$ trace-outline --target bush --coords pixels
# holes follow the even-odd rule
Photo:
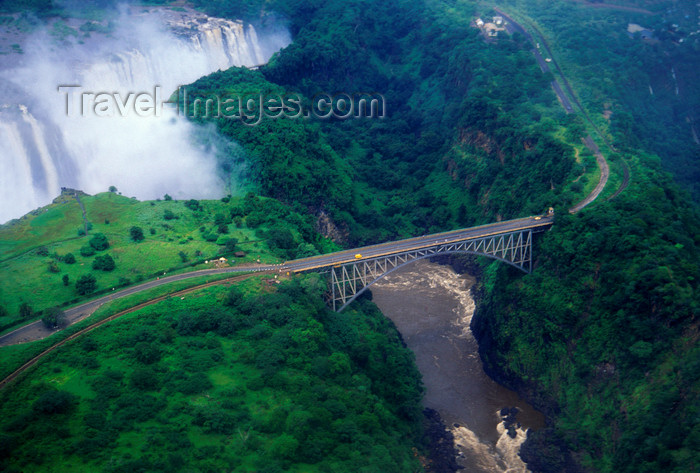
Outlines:
[[[63,258],[63,262],[67,264],[74,264],[76,261],[75,256],[71,253],[67,253]]]
[[[130,236],[133,241],[138,242],[143,240],[144,238],[144,234],[142,228],[137,226],[132,226],[130,229]]]
[[[96,270],[109,271],[114,270],[116,266],[114,260],[109,254],[104,254],[106,255],[96,257],[92,264],[92,268]]]
[[[159,383],[156,372],[150,368],[145,367],[143,368],[138,368],[132,372],[130,379],[131,385],[136,388],[143,391],[154,390],[158,387]]]
[[[160,360],[162,354],[158,346],[148,342],[140,342],[136,344],[134,351],[136,359],[140,362],[146,364],[152,364]]]
[[[179,218],[170,210],[168,209],[164,211],[164,219],[167,220],[171,220]]]
[[[85,257],[89,257],[94,255],[96,252],[94,248],[91,246],[88,245],[81,247],[80,252],[81,256]]]
[[[44,315],[41,320],[45,327],[52,328],[62,326],[65,322],[65,313],[61,309],[57,307],[52,307],[54,308],[47,309]]]
[[[200,202],[194,199],[189,199],[191,200],[185,201],[184,205],[193,211],[197,211],[197,210],[201,209]]]
[[[86,295],[91,293],[95,291],[97,287],[96,282],[96,278],[90,274],[81,276],[76,283],[76,289],[79,295]]]
[[[26,319],[30,318],[33,314],[33,310],[29,304],[25,302],[23,302],[20,306],[19,310],[19,314],[22,319]]]
[[[63,281],[64,286],[68,286],[70,284],[70,280],[69,275],[65,274],[64,274],[62,278],[62,283]]]
[[[32,408],[37,412],[48,415],[53,414],[64,413],[70,411],[74,406],[75,395],[66,391],[58,390],[54,390],[43,393],[34,403]]]
[[[89,243],[95,250],[100,251],[104,250],[109,248],[109,243],[106,236],[101,233],[97,233],[90,239]]]
[[[230,238],[228,239],[227,239],[224,245],[225,247],[225,251],[230,252],[235,252],[238,241],[236,238]]]
[[[57,273],[59,272],[59,268],[57,262],[53,260],[48,263],[48,271],[52,273]]]

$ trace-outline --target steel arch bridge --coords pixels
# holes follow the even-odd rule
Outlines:
[[[527,273],[531,272],[532,260],[532,228],[454,242],[450,241],[441,242],[424,248],[407,250],[372,258],[336,265],[330,268],[330,294],[329,301],[334,311],[340,312],[373,284],[397,269],[414,261],[435,256],[460,253],[485,256],[505,262]]]

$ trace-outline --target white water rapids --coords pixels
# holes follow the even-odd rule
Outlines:
[[[478,353],[478,344],[471,333],[470,325],[475,306],[471,293],[473,278],[457,274],[451,267],[420,260],[396,271],[372,286],[373,299],[385,315],[393,321],[416,356],[416,362],[422,374],[425,387],[424,405],[437,411],[453,434],[456,448],[460,454],[457,460],[465,473],[524,473],[528,471],[518,455],[520,445],[525,441],[527,428],[542,427],[543,417],[516,394],[493,381],[484,373]],[[518,407],[517,421],[523,426],[515,429],[516,437],[510,438],[499,412],[505,407]]]
[[[292,41],[287,31],[277,25],[257,28],[239,21],[208,17],[190,10],[183,11],[135,8],[121,13],[114,31],[108,35],[93,32],[88,36],[75,27],[81,36],[58,39],[46,30],[34,31],[31,35],[0,31],[0,39],[21,42],[22,53],[0,55],[0,223],[47,204],[60,193],[60,187],[78,188],[89,193],[103,192],[114,184],[123,194],[144,199],[156,199],[167,193],[177,198],[218,198],[225,194],[225,182],[217,168],[216,152],[223,152],[212,132],[191,124],[168,105],[162,106],[160,115],[138,116],[133,109],[107,117],[79,113],[67,116],[67,89],[58,90],[59,86],[72,85],[74,111],[82,112],[79,99],[82,93],[133,95],[144,93],[156,96],[159,88],[161,101],[166,101],[178,86],[190,83],[209,73],[234,66],[255,66],[267,62],[272,55]]]

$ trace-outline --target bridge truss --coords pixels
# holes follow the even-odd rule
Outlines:
[[[380,256],[360,259],[359,260],[330,267],[330,303],[334,311],[340,312],[370,286],[388,274],[402,266],[417,260],[446,254],[463,253],[486,256],[503,261],[529,274],[532,266],[532,229],[525,229],[488,236],[472,238],[460,241],[438,242],[434,245],[422,248],[402,251]]]

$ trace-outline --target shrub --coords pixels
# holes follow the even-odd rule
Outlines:
[[[194,199],[189,199],[191,200],[185,201],[184,205],[193,211],[198,211],[201,207],[199,201],[198,201]]]
[[[33,313],[33,310],[29,304],[25,302],[23,302],[20,306],[19,310],[19,314],[21,318],[26,319],[31,317]]]
[[[87,245],[82,247],[81,246],[80,252],[81,256],[86,257],[93,256],[96,252],[94,248],[91,246]]]
[[[100,251],[104,250],[109,248],[109,243],[105,235],[101,233],[97,233],[90,239],[89,243],[95,250]]]
[[[44,315],[41,320],[45,327],[52,328],[60,326],[65,323],[65,313],[61,309],[57,307],[52,307],[54,308],[47,309]]]
[[[74,406],[75,395],[66,391],[58,390],[54,390],[43,393],[34,403],[32,408],[37,412],[50,415],[51,414],[65,413],[72,409]]]
[[[130,229],[130,236],[133,241],[138,242],[143,240],[144,238],[144,234],[142,228],[137,226],[132,226]]]
[[[114,270],[116,266],[114,260],[108,253],[104,255],[96,257],[92,264],[92,268],[96,270],[109,271]]]
[[[96,279],[92,274],[88,274],[80,277],[76,282],[76,289],[79,295],[86,295],[91,293],[95,291],[97,287],[96,283]]]
[[[138,368],[132,372],[130,379],[131,385],[136,388],[143,391],[154,390],[158,387],[159,381],[156,373],[153,369],[145,367],[143,368]]]
[[[67,264],[74,264],[76,261],[75,256],[71,253],[67,253],[63,258],[63,262]]]

